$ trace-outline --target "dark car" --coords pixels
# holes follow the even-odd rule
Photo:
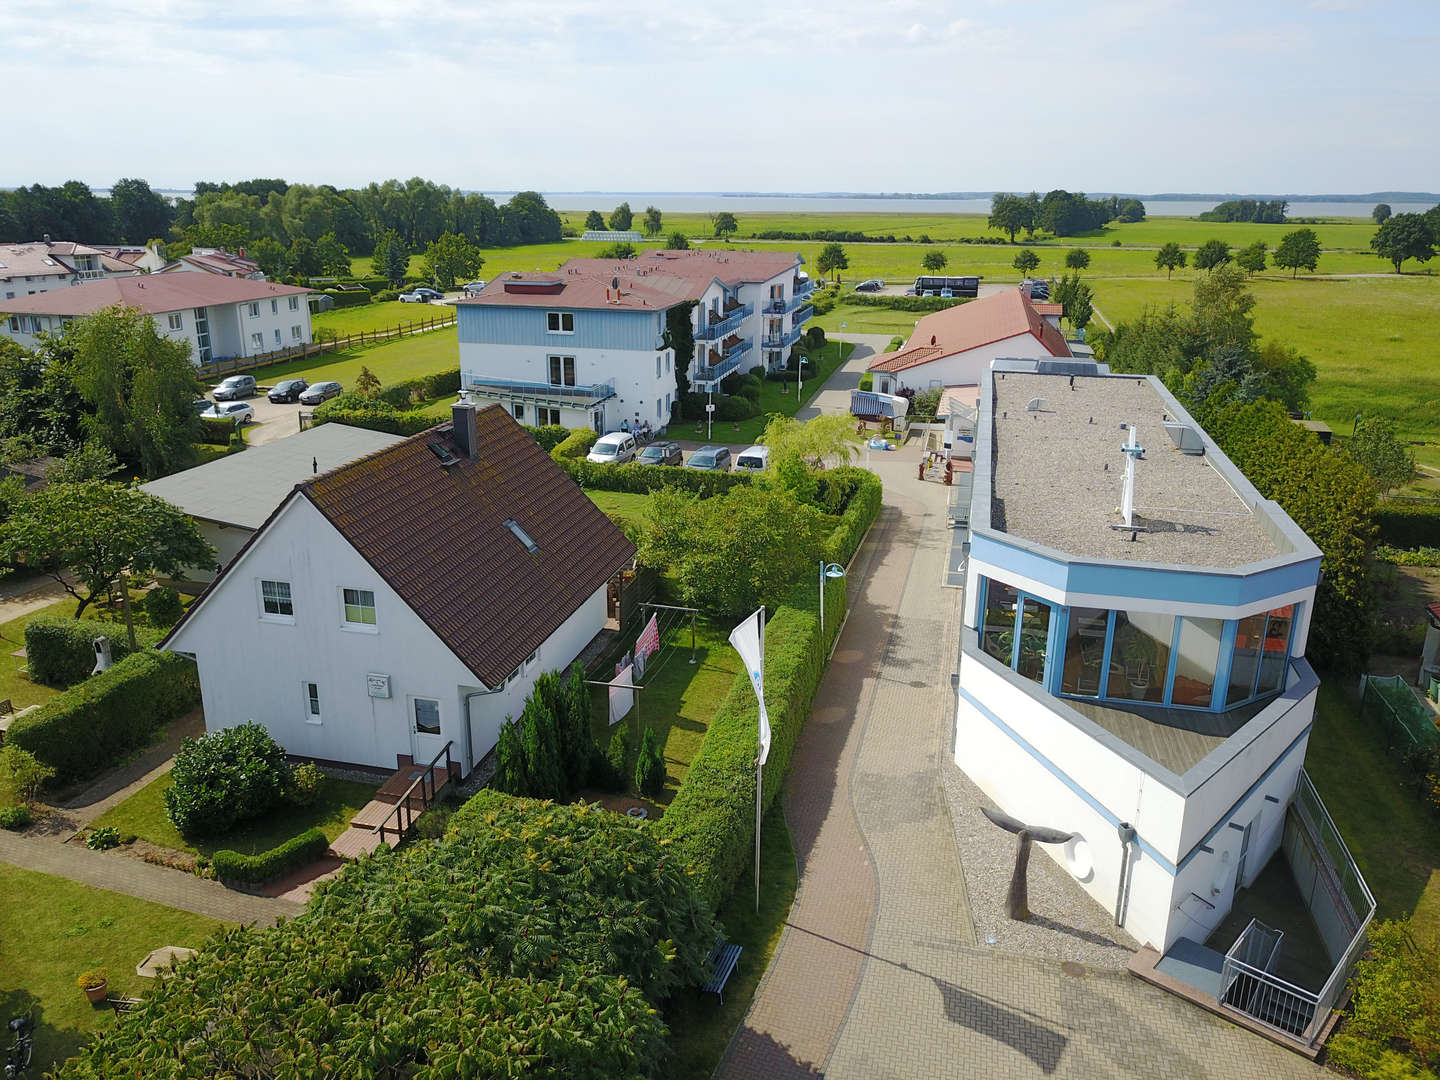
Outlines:
[[[694,452],[685,467],[693,470],[725,472],[730,471],[731,459],[731,454],[728,448],[723,446],[704,446]]]
[[[683,457],[681,449],[677,443],[665,441],[651,443],[642,448],[636,460],[640,465],[677,466],[682,464]]]
[[[426,303],[444,298],[444,294],[430,287],[418,286],[408,292],[400,294],[398,298],[401,302],[412,303]]]
[[[205,398],[199,398],[192,401],[191,406],[193,412],[198,415],[204,413],[212,407],[213,402]]]
[[[331,381],[323,381],[309,386],[306,390],[300,393],[298,399],[301,404],[308,405],[318,405],[331,398],[338,396],[342,391],[342,387],[339,382]]]
[[[1026,279],[1020,286],[1021,292],[1033,300],[1046,301],[1050,300],[1050,287],[1049,282],[1043,279]]]
[[[878,292],[882,289],[884,284],[882,280],[878,279],[868,279],[861,282],[854,287],[854,291],[859,292]]]
[[[298,401],[302,392],[309,387],[308,381],[302,378],[281,380],[271,388],[267,395],[269,401],[273,403],[293,403]]]

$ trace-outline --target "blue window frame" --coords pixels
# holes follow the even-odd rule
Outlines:
[[[985,652],[1025,677],[1049,688],[1054,655],[1057,624],[1054,605],[1003,582],[987,580],[983,598],[981,640]]]

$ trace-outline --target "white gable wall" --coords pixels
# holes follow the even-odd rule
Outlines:
[[[979,347],[939,358],[895,373],[876,371],[874,381],[875,391],[883,393],[895,393],[898,388],[906,387],[919,391],[942,386],[981,385],[994,359],[1052,359],[1052,355],[1035,335],[1024,333]],[[919,347],[928,343],[912,340],[906,347]]]

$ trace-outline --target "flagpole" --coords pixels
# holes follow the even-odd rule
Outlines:
[[[757,752],[755,847],[755,910],[758,915],[760,895],[760,873],[763,763]],[[760,662],[763,682],[765,609],[763,604],[759,612],[759,628]]]

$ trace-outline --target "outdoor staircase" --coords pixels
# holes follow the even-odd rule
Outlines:
[[[453,778],[447,764],[431,763],[428,767],[415,765],[406,758],[402,758],[403,765],[380,786],[373,798],[352,819],[348,828],[330,844],[329,853],[338,858],[352,860],[374,851],[382,845],[394,846],[398,841],[397,829],[406,830],[411,820],[421,814]],[[397,823],[396,810],[403,798],[406,802],[409,813],[402,812]],[[385,836],[381,835],[381,826],[385,826]]]

